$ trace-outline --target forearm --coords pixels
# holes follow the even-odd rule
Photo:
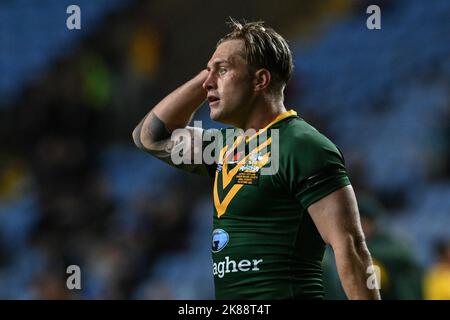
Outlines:
[[[370,254],[364,241],[355,242],[349,239],[349,243],[339,246],[333,247],[335,256],[337,269],[341,282],[341,283],[348,298],[352,300],[359,299],[369,299],[371,300],[380,299],[379,291],[375,288],[370,288],[367,284],[367,280],[370,275],[367,272],[369,266],[372,266],[372,260]]]
[[[206,99],[206,92],[203,88],[202,85],[207,76],[207,70],[203,70],[193,78],[178,88],[167,96],[154,107],[152,111],[159,119],[172,129],[185,127],[190,121],[194,113]],[[143,125],[146,125],[145,120]]]

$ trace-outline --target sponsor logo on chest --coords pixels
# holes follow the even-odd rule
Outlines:
[[[245,259],[238,261],[233,260],[226,256],[224,261],[213,262],[213,275],[222,278],[228,273],[245,272],[255,272],[260,270],[259,266],[263,261],[263,259],[253,259],[251,260]]]
[[[260,271],[259,266],[263,261],[263,259],[243,259],[238,261],[232,260],[229,256],[225,256],[225,260],[216,262],[213,263],[213,272],[214,276],[219,276],[217,277],[222,278],[228,273],[243,272],[256,271]],[[214,229],[212,235],[211,249],[213,253],[217,253],[226,247],[229,242],[230,238],[229,234],[225,230],[221,229]]]

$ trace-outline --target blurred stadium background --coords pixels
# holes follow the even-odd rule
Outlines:
[[[450,0],[349,1],[199,1],[75,0],[3,0],[0,6],[0,299],[213,299],[210,247],[212,203],[210,181],[171,169],[132,146],[131,131],[153,104],[204,67],[218,39],[228,31],[225,22],[229,16],[241,19],[266,21],[289,40],[295,56],[295,75],[287,89],[286,104],[334,140],[344,153],[352,182],[357,192],[364,227],[372,255],[381,269],[383,298],[410,299],[450,298]],[[339,299],[343,296],[334,268],[332,254],[328,251],[324,260],[327,298]],[[66,287],[66,267],[72,264],[80,265],[82,274],[82,290],[69,291]],[[371,3],[381,6],[381,30],[368,30],[366,9]],[[76,3],[81,9],[81,30],[68,30],[66,7]],[[204,126],[221,126],[209,120],[206,107],[194,119],[204,121]]]

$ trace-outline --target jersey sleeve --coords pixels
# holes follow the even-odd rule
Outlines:
[[[347,175],[343,156],[339,149],[327,138],[316,130],[309,131],[300,133],[295,133],[290,137],[287,144],[286,157],[284,163],[286,167],[285,174],[285,181],[287,181],[289,191],[301,204],[304,208],[308,208],[312,204],[331,193],[351,183]]]

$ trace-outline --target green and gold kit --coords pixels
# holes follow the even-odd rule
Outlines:
[[[289,111],[282,114],[266,127],[245,141],[247,148],[265,129],[267,138],[256,145],[253,150],[245,149],[244,158],[240,159],[225,142],[214,172],[210,171],[214,178],[213,196],[214,204],[214,229],[212,235],[213,272],[217,299],[323,299],[322,270],[321,266],[325,245],[314,224],[307,210],[310,205],[336,190],[350,184],[346,173],[342,154],[332,142],[297,115],[295,111]],[[279,166],[276,173],[262,175],[258,169],[269,165],[273,129],[278,129],[278,148]]]

